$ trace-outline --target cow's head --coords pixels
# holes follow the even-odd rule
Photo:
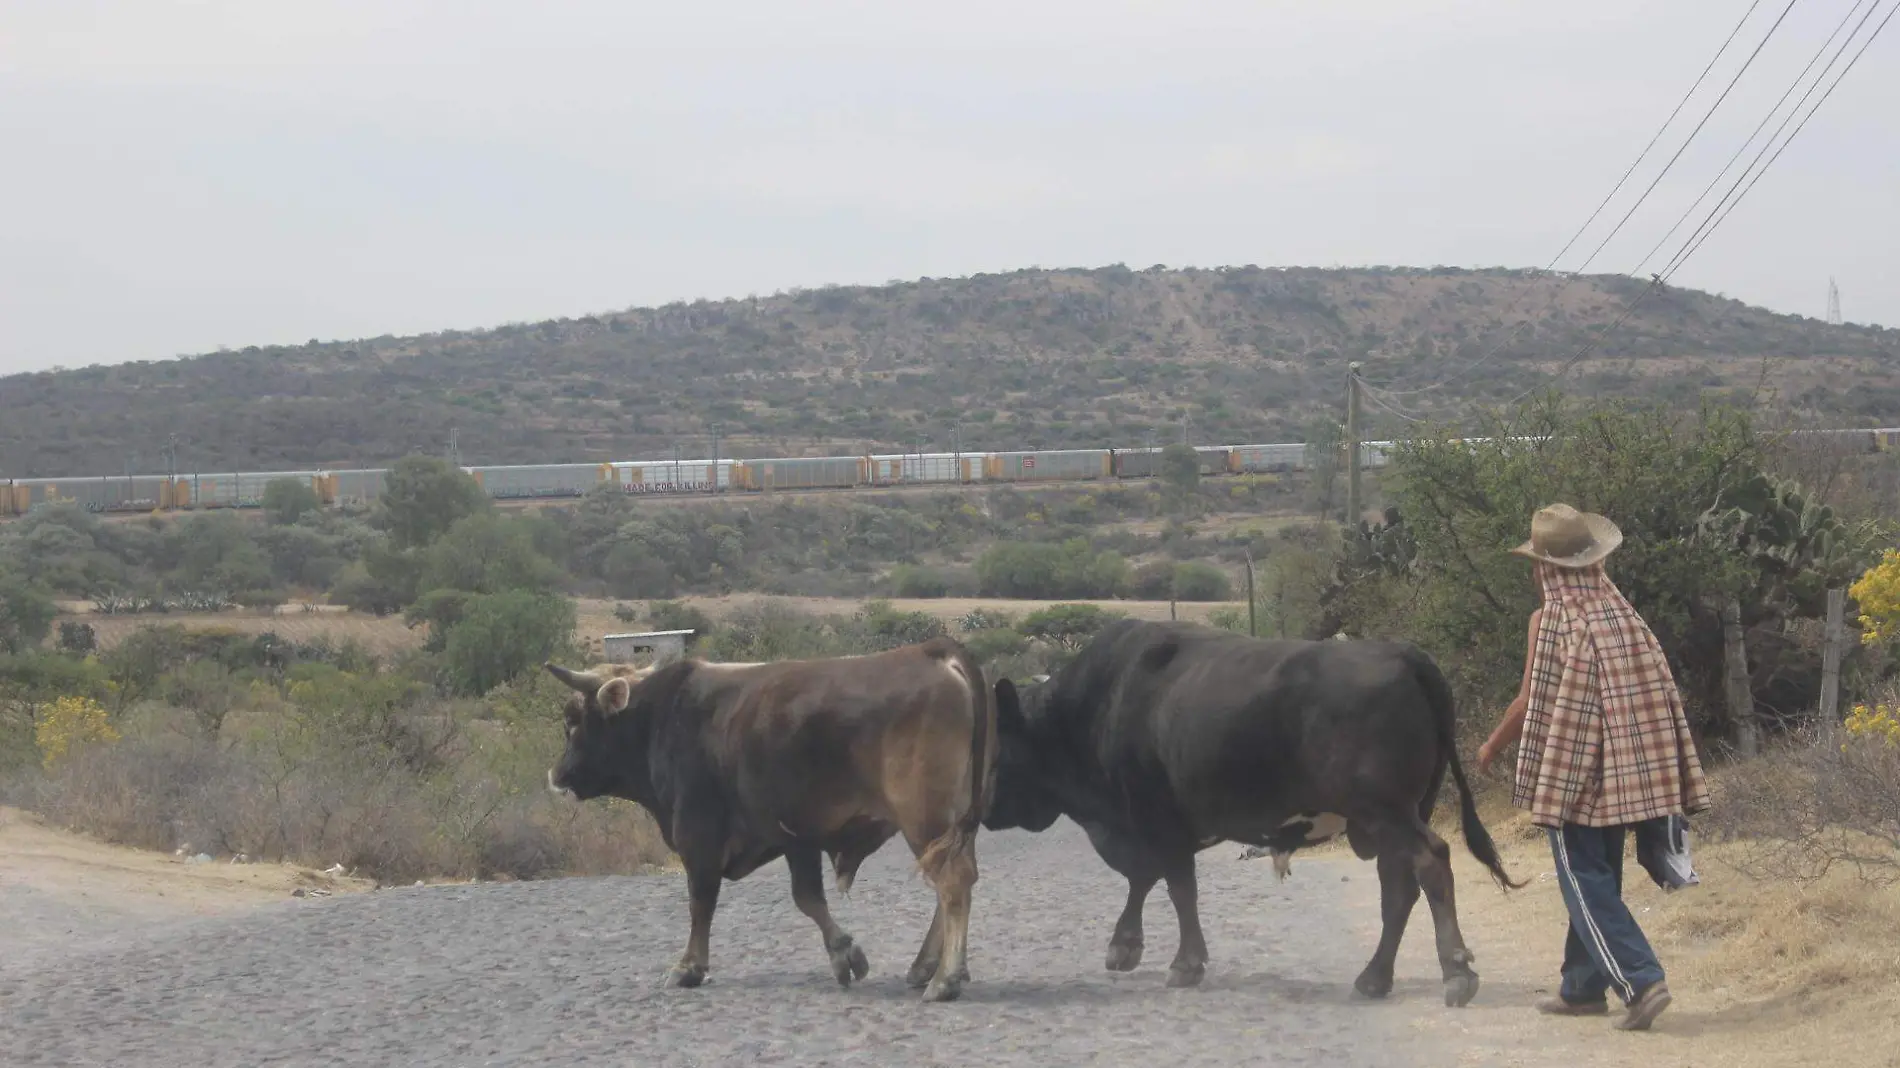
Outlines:
[[[995,787],[982,825],[991,830],[1022,828],[1036,833],[1048,829],[1063,813],[1058,796],[1051,790],[1052,772],[1047,765],[1046,744],[1039,736],[1038,723],[1047,688],[1047,676],[1041,676],[1021,691],[1007,678],[999,679],[994,686],[998,740]]]
[[[636,763],[638,739],[625,713],[642,678],[617,674],[605,679],[593,672],[578,672],[550,663],[543,666],[575,692],[568,695],[563,710],[565,749],[559,761],[548,773],[549,788],[583,801],[606,795],[624,795],[629,786],[624,777]]]

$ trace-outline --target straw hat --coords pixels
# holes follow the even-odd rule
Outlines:
[[[1621,544],[1624,535],[1610,519],[1597,514],[1580,512],[1569,505],[1558,503],[1538,510],[1532,518],[1530,540],[1510,550],[1514,554],[1569,569],[1587,568],[1602,561]]]

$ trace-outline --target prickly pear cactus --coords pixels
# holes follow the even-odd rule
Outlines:
[[[1796,615],[1818,615],[1823,609],[1826,589],[1851,581],[1864,563],[1868,542],[1865,532],[1844,523],[1829,506],[1811,503],[1795,486],[1758,473],[1731,489],[1698,519],[1698,536],[1726,545],[1743,555],[1762,579],[1762,601],[1781,601]]]

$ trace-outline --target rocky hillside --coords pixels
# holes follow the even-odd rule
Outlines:
[[[131,455],[140,470],[162,471],[161,449],[176,434],[180,471],[381,464],[411,451],[443,452],[454,427],[464,463],[604,460],[705,452],[713,423],[722,427],[722,454],[756,455],[946,447],[959,420],[966,448],[1140,443],[1177,437],[1185,415],[1196,442],[1298,440],[1312,418],[1339,410],[1346,362],[1364,360],[1368,381],[1401,391],[1443,384],[1393,401],[1414,414],[1448,416],[1563,376],[1567,388],[1681,400],[1767,384],[1801,412],[1846,424],[1900,424],[1900,331],[1831,325],[1685,289],[1653,294],[1584,361],[1569,361],[1637,298],[1645,284],[1618,275],[1570,278],[1533,271],[1258,269],[1039,270],[676,305],[475,331],[327,342],[0,378],[0,473],[23,476],[123,471]],[[1374,436],[1404,425],[1376,406],[1368,411]]]

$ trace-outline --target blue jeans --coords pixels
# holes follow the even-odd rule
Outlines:
[[[1571,921],[1564,952],[1560,993],[1564,1000],[1579,1004],[1604,1000],[1612,987],[1625,1003],[1632,1002],[1650,986],[1664,978],[1664,972],[1644,934],[1621,897],[1624,847],[1627,826],[1590,827],[1566,823],[1561,830],[1548,829],[1559,884]]]

